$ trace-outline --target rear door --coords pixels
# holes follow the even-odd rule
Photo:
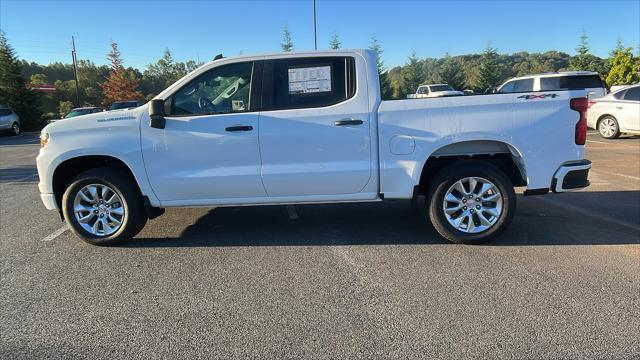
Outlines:
[[[636,86],[628,89],[625,93],[620,101],[616,103],[620,116],[619,121],[622,123],[621,126],[628,130],[640,131],[640,86]]]
[[[260,116],[260,144],[262,163],[262,179],[269,197],[351,194],[360,193],[372,177],[370,122],[364,59],[350,56],[291,58],[266,61],[264,67],[262,106]]]

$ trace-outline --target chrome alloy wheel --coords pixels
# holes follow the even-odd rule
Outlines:
[[[479,177],[468,177],[460,180],[453,184],[447,191],[445,195],[442,208],[445,216],[449,223],[458,230],[467,233],[480,233],[492,227],[498,220],[503,210],[503,198],[497,186],[490,181]]]
[[[615,134],[617,130],[617,126],[614,120],[610,118],[604,118],[604,119],[600,121],[599,128],[599,130],[602,136],[607,138],[611,137]]]
[[[91,184],[85,186],[78,191],[74,199],[74,211],[75,219],[82,228],[88,232],[96,236],[103,237],[111,235],[119,230],[124,220],[125,212],[123,204],[118,194],[108,186],[101,184]]]

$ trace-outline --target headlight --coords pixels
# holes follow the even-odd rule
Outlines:
[[[49,133],[45,132],[42,132],[40,136],[40,147],[41,149],[45,147],[48,144],[49,140]]]

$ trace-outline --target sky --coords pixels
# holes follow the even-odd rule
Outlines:
[[[142,69],[162,56],[165,48],[169,48],[177,61],[193,60],[208,61],[220,53],[229,56],[279,52],[285,23],[291,32],[296,50],[312,50],[314,46],[313,35],[313,0],[263,1],[54,1],[0,0],[0,26],[20,58],[43,64],[57,61],[70,63],[71,36],[75,37],[78,58],[91,60],[98,64],[106,64],[111,40],[118,42],[125,65]],[[414,50],[418,57],[441,57],[446,53],[453,55],[481,52],[489,43],[501,53],[511,53],[520,51],[537,52],[556,50],[574,54],[582,32],[587,33],[591,53],[604,58],[620,38],[626,46],[638,48],[640,44],[640,0],[611,1],[360,1],[316,0],[318,49],[327,49],[332,35],[337,34],[344,48],[367,48],[374,33],[384,50],[383,59],[388,67],[404,64]]]

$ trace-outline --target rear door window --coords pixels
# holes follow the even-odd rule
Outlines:
[[[640,101],[640,87],[634,87],[629,89],[628,89],[624,95],[624,100],[633,101]]]
[[[273,60],[265,63],[262,106],[264,110],[273,110],[323,107],[333,105],[347,100],[355,95],[356,88],[355,69],[355,59],[351,57],[315,57],[313,58],[294,58]]]
[[[7,109],[0,109],[0,116],[6,116],[11,114],[12,113],[11,110]]]

